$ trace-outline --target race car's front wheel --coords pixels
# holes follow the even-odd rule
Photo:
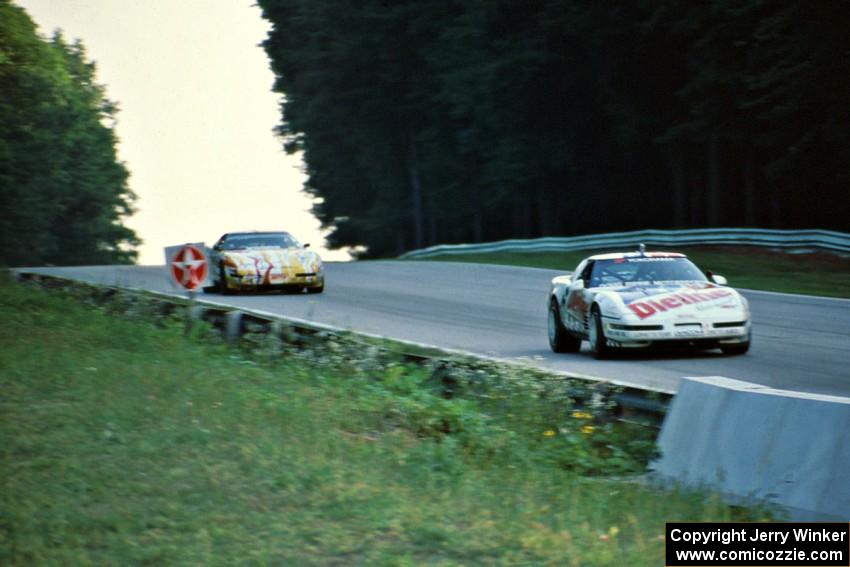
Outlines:
[[[553,351],[558,353],[573,352],[579,352],[581,344],[580,339],[569,334],[569,333],[562,323],[557,302],[553,299],[550,303],[550,307],[548,315],[548,335],[550,347]]]
[[[590,318],[588,324],[588,337],[591,349],[595,358],[600,359],[604,358],[610,354],[610,348],[607,343],[603,328],[601,314],[595,305],[591,311]]]
[[[748,352],[751,342],[751,338],[752,337],[748,336],[746,342],[740,343],[739,344],[723,345],[720,346],[721,350],[724,355],[734,356],[735,355],[742,355]]]
[[[221,294],[226,295],[232,295],[233,291],[229,289],[227,285],[224,265],[223,264],[219,266],[219,272],[218,289]]]

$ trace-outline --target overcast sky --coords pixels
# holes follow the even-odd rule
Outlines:
[[[138,261],[142,264],[163,264],[163,247],[186,242],[212,242],[224,231],[286,229],[303,243],[309,242],[326,259],[348,259],[348,253],[326,251],[317,220],[309,213],[312,200],[301,191],[304,180],[299,159],[286,155],[271,130],[280,120],[277,95],[271,92],[273,78],[265,52],[258,45],[265,37],[269,25],[251,0],[15,0],[35,21],[42,36],[50,36],[55,28],[62,28],[67,40],[82,39],[89,58],[97,63],[97,80],[106,87],[108,97],[120,106],[116,131],[120,139],[119,156],[131,171],[130,186],[138,197],[136,214],[126,222],[143,240]]]

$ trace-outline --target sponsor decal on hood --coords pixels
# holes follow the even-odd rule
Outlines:
[[[224,257],[233,261],[238,264],[255,264],[255,263],[270,264],[279,267],[306,265],[315,259],[314,253],[304,251],[299,249],[257,249],[255,250],[245,250],[226,252]]]
[[[642,320],[659,313],[675,310],[685,306],[708,303],[720,299],[733,297],[736,293],[731,290],[715,286],[698,284],[698,285],[679,287],[672,289],[668,287],[642,288],[638,296],[637,289],[623,290],[621,295],[627,307]]]

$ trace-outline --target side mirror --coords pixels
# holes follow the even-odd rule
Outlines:
[[[710,278],[716,284],[724,286],[728,284],[728,280],[724,276],[716,274],[712,274]]]

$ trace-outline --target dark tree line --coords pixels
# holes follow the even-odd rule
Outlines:
[[[331,227],[330,246],[364,245],[369,256],[389,255],[433,244],[654,228],[743,226],[850,229],[850,3],[846,0],[634,0],[630,2],[590,2],[575,0],[466,0],[389,2],[385,0],[259,0],[265,17],[274,25],[264,44],[276,76],[275,90],[283,94],[281,134],[288,152],[303,151],[308,172],[307,191],[319,199],[314,211],[324,224]]]
[[[49,40],[40,39],[30,16],[7,0],[0,0],[0,265],[87,264],[126,263],[134,259],[139,241],[133,232],[121,224],[122,218],[132,212],[133,195],[127,186],[128,172],[116,156],[117,141],[113,128],[116,106],[105,97],[104,88],[95,82],[95,65],[87,59],[82,43],[68,44],[58,32]]]

